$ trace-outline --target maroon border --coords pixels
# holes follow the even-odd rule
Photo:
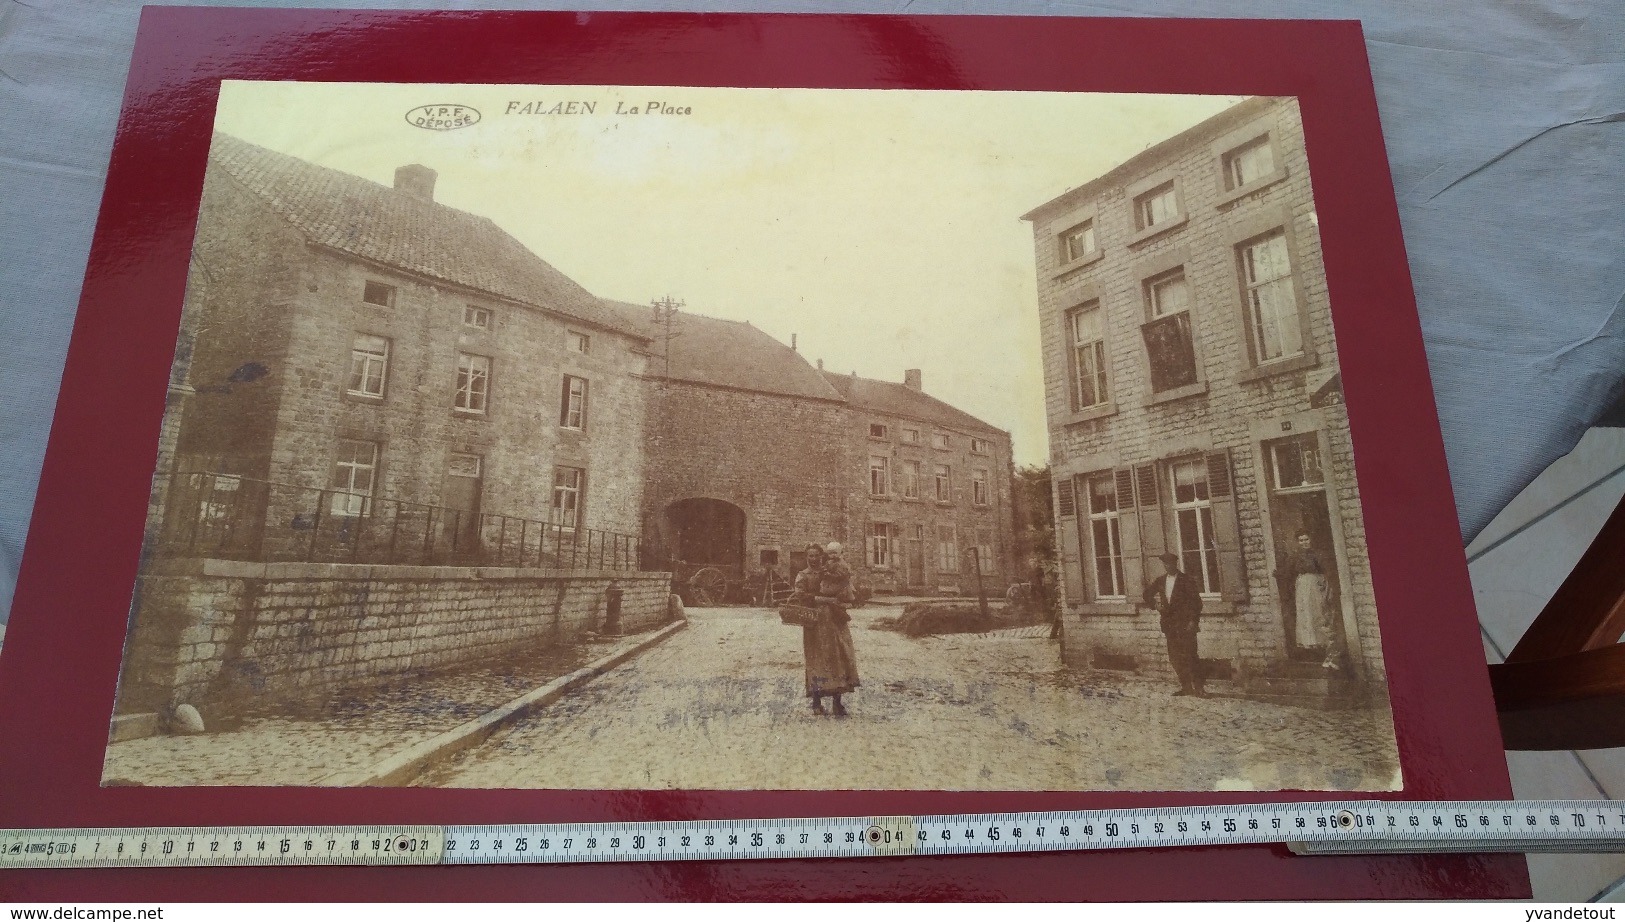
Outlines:
[[[1350,413],[1405,781],[1395,799],[1505,799],[1511,792],[1491,699],[1362,34],[1356,22],[953,17],[257,10],[156,7],[144,12],[0,671],[0,827],[408,822],[459,823],[719,817],[958,813],[1324,798],[1323,794],[444,791],[98,787],[217,92],[221,78],[353,81],[1039,90],[1294,95],[1300,100]],[[24,871],[0,874],[0,897],[11,899],[736,899],[1295,899],[1528,897],[1521,856],[1294,858],[1277,846],[1162,851],[895,859],[524,867]]]

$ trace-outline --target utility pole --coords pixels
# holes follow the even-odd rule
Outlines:
[[[672,338],[682,334],[674,332],[674,321],[681,308],[686,307],[685,302],[678,301],[668,295],[660,299],[651,301],[654,322],[663,327],[663,346],[665,362],[664,376],[670,378],[670,351]]]

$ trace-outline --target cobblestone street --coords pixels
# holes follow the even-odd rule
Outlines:
[[[897,616],[897,607],[873,606],[854,610],[852,627],[863,686],[847,699],[849,718],[812,715],[802,694],[801,634],[765,609],[690,609],[690,628],[563,700],[424,774],[418,784],[452,787],[562,788],[1072,790],[1389,790],[1400,783],[1391,726],[1383,710],[1327,712],[1244,700],[1175,698],[1161,681],[1112,673],[1077,673],[1061,667],[1056,646],[1041,630],[912,638],[873,627],[877,618]]]

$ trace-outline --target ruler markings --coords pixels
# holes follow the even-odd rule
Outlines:
[[[1176,807],[959,815],[426,826],[306,826],[0,830],[0,868],[126,866],[146,867],[556,863],[872,857],[1264,844],[1287,844],[1301,854],[1362,854],[1420,852],[1560,851],[1625,851],[1625,803],[1608,801],[1430,802],[1346,802]]]

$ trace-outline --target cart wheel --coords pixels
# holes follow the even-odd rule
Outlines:
[[[696,572],[690,579],[690,585],[696,606],[709,607],[722,602],[726,596],[727,582],[723,573],[719,569],[707,567]]]

